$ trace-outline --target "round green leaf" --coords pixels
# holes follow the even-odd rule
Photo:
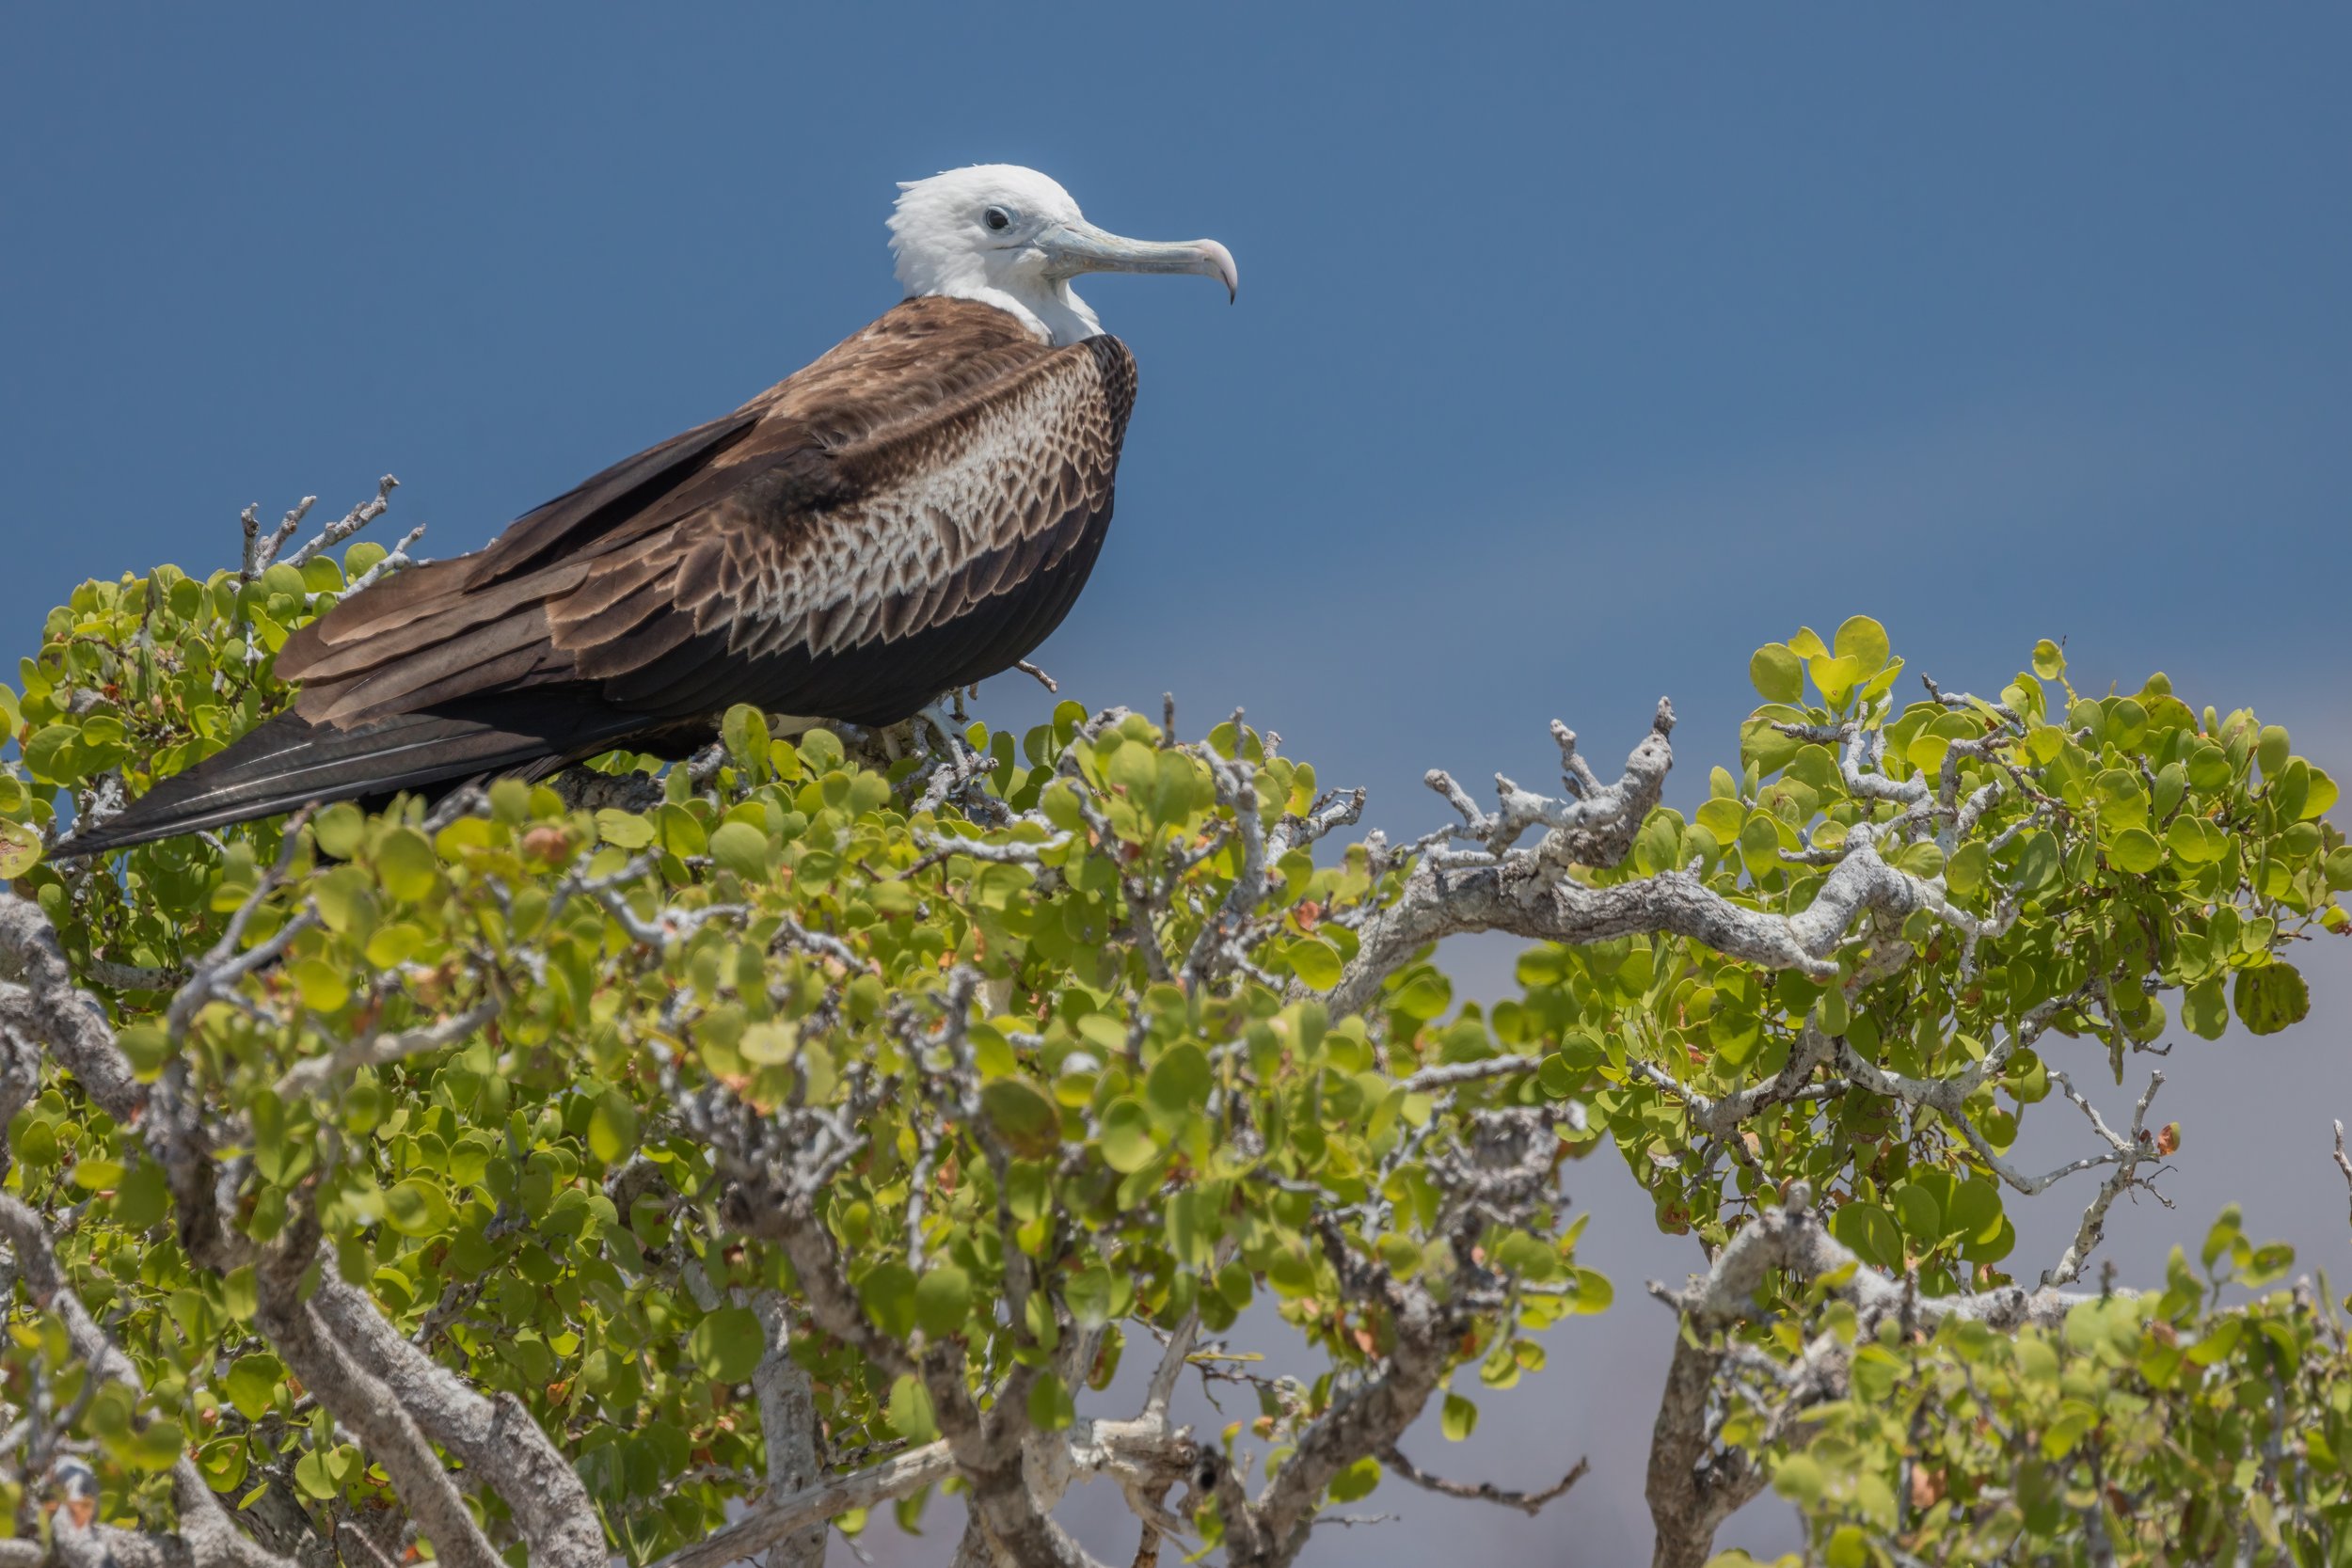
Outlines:
[[[2257,760],[2266,780],[2275,777],[2288,760],[2291,753],[2291,738],[2289,733],[2282,725],[2271,724],[2263,727],[2258,737],[2256,751]]]
[[[2221,831],[2202,818],[2185,815],[2174,818],[2166,831],[2165,845],[2174,857],[2185,864],[2196,865],[2209,863],[2219,859],[2226,852],[2227,841]]]
[[[2314,821],[2324,816],[2335,804],[2339,797],[2339,789],[2331,777],[2319,768],[2307,767],[2305,794],[2297,816],[2301,821]]]
[[[376,870],[387,892],[397,899],[411,901],[424,898],[434,891],[439,877],[439,863],[429,843],[421,832],[404,826],[387,832],[375,847]]]
[[[914,1306],[916,1325],[934,1338],[956,1333],[963,1327],[971,1311],[972,1288],[969,1276],[961,1268],[944,1262],[928,1269],[915,1286]]]
[[[2276,961],[2259,968],[2240,971],[2234,983],[2233,1000],[2237,1016],[2250,1032],[2259,1036],[2277,1033],[2302,1020],[2309,1012],[2309,991],[2304,979],[2290,963]]]
[[[1875,1204],[1858,1201],[1847,1203],[1833,1213],[1830,1227],[1833,1235],[1866,1262],[1883,1269],[1899,1270],[1904,1260],[1901,1237],[1888,1211]]]
[[[1318,937],[1309,937],[1291,942],[1286,951],[1293,972],[1305,984],[1314,990],[1327,990],[1339,982],[1343,973],[1343,962],[1336,949],[1327,942]]]
[[[858,1286],[858,1293],[868,1318],[885,1333],[903,1339],[917,1324],[916,1276],[902,1263],[885,1262],[869,1271]]]
[[[358,852],[366,825],[366,817],[354,804],[344,801],[329,806],[313,819],[311,828],[315,843],[322,853],[339,860],[347,860]]]
[[[640,1119],[636,1106],[615,1089],[599,1097],[591,1114],[586,1135],[590,1149],[598,1161],[608,1165],[617,1164],[637,1146]]]
[[[2118,833],[2109,847],[2109,860],[2119,870],[2137,875],[2152,872],[2162,863],[2163,849],[2153,835],[2143,829],[2132,827]]]
[[[2208,1040],[2220,1038],[2226,1030],[2228,1015],[2222,982],[2218,977],[2187,988],[2184,993],[2182,1011],[2184,1023],[2198,1037]]]
[[[1788,1455],[1780,1461],[1772,1479],[1773,1488],[1778,1494],[1802,1507],[1819,1501],[1825,1484],[1820,1465],[1810,1456],[1801,1452]]]
[[[1933,1195],[1918,1182],[1906,1182],[1893,1190],[1894,1210],[1904,1236],[1910,1239],[1917,1251],[1926,1252],[1944,1236],[1944,1217],[1941,1205]]]
[[[25,824],[12,819],[0,818],[0,880],[10,880],[23,876],[40,861],[43,850],[40,835]]]
[[[1962,846],[1948,858],[1944,869],[1947,888],[1953,894],[1965,896],[1982,890],[1989,882],[1991,863],[1989,846],[1979,839]]]
[[[1004,1077],[990,1082],[981,1087],[981,1106],[991,1124],[1019,1156],[1034,1159],[1045,1158],[1058,1149],[1061,1131],[1058,1108],[1049,1097],[1023,1077]]]
[[[409,1177],[384,1192],[385,1221],[397,1232],[413,1238],[437,1234],[448,1225],[453,1212],[438,1185],[421,1177]]]
[[[1328,1490],[1329,1500],[1335,1504],[1346,1504],[1370,1495],[1378,1485],[1382,1474],[1380,1461],[1368,1457],[1358,1461],[1340,1472],[1331,1481]]]
[[[286,1385],[286,1368],[277,1355],[264,1352],[241,1356],[232,1364],[221,1386],[230,1402],[249,1420],[258,1420],[275,1406],[278,1392]]]
[[[1857,683],[1870,672],[1864,669],[1860,660],[1853,657],[1816,657],[1808,661],[1808,668],[1816,686],[1833,705],[1842,703]]]
[[[651,845],[655,835],[654,826],[643,816],[615,809],[608,808],[596,812],[595,818],[600,838],[604,843],[625,849],[642,848]]]
[[[917,1379],[910,1375],[904,1375],[894,1381],[887,1402],[886,1413],[891,1428],[912,1444],[929,1443],[938,1435],[934,1408],[928,1392]]]
[[[320,1013],[332,1013],[342,1008],[350,998],[349,977],[345,970],[317,958],[295,962],[288,971],[306,1007]]]
[[[1208,1059],[1199,1047],[1187,1041],[1178,1043],[1164,1050],[1147,1078],[1144,1094],[1152,1111],[1168,1119],[1182,1120],[1204,1106],[1213,1080]]]
[[[732,820],[722,824],[710,834],[707,850],[717,864],[747,881],[763,881],[769,874],[771,847],[767,835],[748,822]]]
[[[1891,654],[1891,644],[1884,627],[1869,616],[1858,615],[1849,619],[1838,627],[1833,639],[1833,652],[1841,659],[1851,658],[1862,676],[1871,675],[1885,666]]]
[[[1071,1394],[1058,1377],[1049,1371],[1041,1374],[1031,1386],[1027,1401],[1027,1410],[1030,1423],[1040,1431],[1060,1431],[1070,1426],[1074,1419],[1074,1406]]]
[[[1768,703],[1795,704],[1803,699],[1804,666],[1797,654],[1785,643],[1773,642],[1757,649],[1751,658],[1749,672],[1752,685]]]
[[[1101,1146],[1105,1163],[1120,1174],[1129,1174],[1149,1164],[1159,1154],[1159,1146],[1153,1135],[1151,1117],[1142,1104],[1131,1098],[1121,1097],[1103,1112]]]
[[[756,1314],[748,1307],[724,1307],[706,1316],[689,1338],[689,1351],[696,1366],[717,1383],[739,1384],[748,1378],[765,1353],[765,1337]]]

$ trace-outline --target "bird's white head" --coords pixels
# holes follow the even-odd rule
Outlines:
[[[1128,240],[1089,224],[1064,187],[1041,173],[1014,165],[979,165],[904,183],[889,226],[898,278],[912,295],[941,295],[979,300],[1011,311],[1054,344],[1074,342],[1102,331],[1094,312],[1070,289],[1071,278],[1089,272],[1182,273],[1216,277],[1235,294],[1238,276],[1231,253],[1215,240],[1160,243]]]

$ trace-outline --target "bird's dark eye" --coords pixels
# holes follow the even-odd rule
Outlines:
[[[985,211],[983,217],[986,226],[993,230],[1002,230],[1009,228],[1011,220],[1009,214],[1003,208],[992,206]]]

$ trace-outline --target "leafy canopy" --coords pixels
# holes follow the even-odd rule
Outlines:
[[[1340,815],[1313,774],[1236,720],[1188,744],[1137,715],[1063,706],[1023,736],[971,724],[960,753],[819,730],[787,740],[740,708],[704,765],[604,758],[601,799],[507,780],[451,807],[354,808],[135,848],[99,871],[40,859],[68,801],[85,813],[213,752],[283,703],[266,656],[378,555],[367,545],[257,575],[156,573],[77,589],[0,703],[20,752],[0,774],[0,866],[41,911],[141,1082],[193,1098],[215,1133],[229,1242],[199,1248],[161,1147],[49,1058],[8,1122],[7,1187],[50,1223],[65,1276],[140,1374],[99,1387],[50,1304],[20,1299],[1,1365],[13,1404],[40,1390],[99,1451],[106,1517],[169,1528],[167,1472],[185,1449],[232,1509],[290,1495],[318,1528],[402,1504],[387,1469],[286,1372],[258,1309],[257,1261],[313,1224],[332,1271],[474,1388],[515,1398],[580,1474],[615,1551],[643,1563],[705,1537],[767,1474],[755,1377],[781,1358],[807,1372],[830,1456],[928,1443],[1009,1401],[1028,1436],[1066,1430],[1132,1347],[1223,1328],[1263,1303],[1320,1355],[1319,1376],[1259,1384],[1259,1415],[1209,1445],[1263,1491],[1193,1483],[1182,1506],[1200,1543],[1275,1560],[1291,1515],[1371,1491],[1401,1425],[1434,1400],[1449,1438],[1475,1425],[1473,1392],[1543,1367],[1545,1328],[1611,1305],[1609,1283],[1579,1263],[1553,1169],[1609,1142],[1656,1198],[1661,1225],[1719,1246],[1803,1181],[1855,1259],[1937,1296],[2041,1281],[2013,1259],[2018,1123],[2088,1062],[2111,1073],[2170,1032],[2277,1031],[2308,1006],[2287,943],[2345,929],[2352,851],[2327,817],[2338,786],[2249,712],[2193,708],[2156,675],[2132,695],[2078,693],[2050,642],[1994,697],[1897,698],[1901,662],[1869,619],[1760,649],[1749,672],[1763,701],[1694,814],[1649,807],[1620,858],[1559,872],[1585,889],[1667,882],[1812,938],[1831,882],[1866,852],[1899,873],[1906,909],[1871,905],[1777,968],[1665,926],[1539,942],[1518,963],[1519,997],[1458,1007],[1426,946],[1375,972],[1366,930],[1442,881],[1442,840],[1315,853]],[[1788,1363],[1836,1340],[1851,1370],[1795,1425],[1748,1389],[1719,1435],[1804,1510],[1830,1561],[2117,1545],[2159,1561],[2162,1528],[2214,1541],[2250,1483],[2263,1541],[2344,1541],[2342,1334],[2310,1291],[2228,1308],[2180,1262],[2162,1293],[2075,1307],[2059,1332],[1859,1325],[1836,1282],[1775,1277],[1730,1338]],[[2204,1263],[2257,1288],[2282,1276],[2282,1254],[2247,1248],[2229,1219]],[[1368,1388],[1395,1396],[1397,1426],[1377,1443],[1331,1435]],[[2129,1177],[2179,1145],[2178,1130],[2133,1129],[2106,1162]],[[507,1505],[485,1493],[474,1506],[519,1554]]]

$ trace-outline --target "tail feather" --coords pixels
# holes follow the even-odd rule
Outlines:
[[[183,833],[284,813],[308,804],[386,795],[522,768],[605,750],[644,723],[643,718],[611,711],[549,711],[551,704],[478,705],[472,713],[410,713],[346,730],[311,722],[291,712],[279,715],[185,772],[162,780],[120,815],[86,832],[78,830],[55,847],[56,857],[92,855]]]

